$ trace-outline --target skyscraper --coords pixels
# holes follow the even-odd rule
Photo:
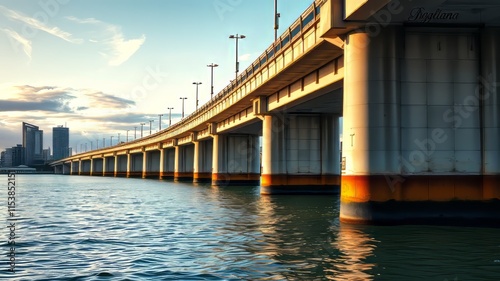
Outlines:
[[[69,128],[61,126],[57,126],[59,127],[53,127],[53,160],[56,160],[64,158],[69,157]]]
[[[30,165],[43,164],[43,130],[39,130],[39,127],[28,123],[22,122],[23,144],[24,149],[25,147],[25,164]]]

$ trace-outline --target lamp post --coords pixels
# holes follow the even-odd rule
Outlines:
[[[169,128],[171,125],[171,110],[175,108],[172,107],[168,107],[167,109],[169,110]]]
[[[152,131],[152,122],[154,122],[154,120],[149,120],[150,125],[149,128],[150,126],[150,131],[149,135],[151,135]]]
[[[184,118],[184,100],[188,98],[186,97],[182,97],[180,98],[182,101],[182,118]]]
[[[96,149],[99,149],[99,139],[96,139],[96,147],[97,145]]]
[[[93,150],[93,141],[90,141],[90,150]]]
[[[161,117],[164,115],[162,114],[158,114],[159,118],[159,131],[161,131]]]
[[[212,64],[206,66],[211,68],[211,100],[213,97],[214,92],[213,79],[213,71],[214,67],[218,67],[218,64],[210,63]]]
[[[245,35],[241,35],[235,34],[237,35],[230,35],[229,38],[231,39],[235,39],[236,41],[236,65],[235,78],[235,82],[237,82],[237,78],[239,70],[238,52],[238,40],[246,38],[246,36]]]
[[[275,0],[274,3],[274,12],[275,20],[274,24],[275,36],[275,41],[277,40],[277,36],[279,27],[279,23],[280,13],[278,13],[278,5],[277,0]]]
[[[103,136],[103,144],[102,146],[104,149],[105,145],[105,138]]]
[[[198,102],[199,104],[198,95],[198,87],[201,83],[202,85],[202,82],[193,82],[194,85],[196,85],[196,111],[198,108]]]
[[[137,127],[135,125],[134,130],[134,141],[136,138]]]
[[[121,143],[120,142],[120,133],[118,133],[118,139],[117,144]]]
[[[144,123],[140,123],[141,127],[141,139],[143,136],[143,126],[146,124]]]
[[[128,132],[131,130],[126,130],[126,142],[128,142]]]
[[[113,146],[113,137],[115,136],[111,136],[110,139],[110,146]]]

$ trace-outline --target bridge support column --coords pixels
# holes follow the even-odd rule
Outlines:
[[[184,145],[180,146],[180,145],[175,146],[175,152],[174,175],[174,181],[193,181],[193,170],[194,164],[193,166],[194,154],[194,145]]]
[[[262,173],[261,194],[333,194],[339,192],[340,178],[340,162],[338,116],[330,115],[265,115],[263,123],[262,159]]]
[[[162,163],[161,156],[161,151],[159,150],[153,150],[151,151],[145,151],[144,153],[143,164],[143,172],[142,177],[145,178],[156,178],[156,179],[160,177],[160,167]]]
[[[212,176],[212,164],[213,140],[207,141],[199,141],[193,142],[194,146],[194,158],[193,165],[194,163],[193,174],[193,182],[198,183],[207,182],[211,182]]]
[[[108,162],[106,157],[103,156],[103,167],[102,171],[103,171],[102,175],[105,176],[106,176],[108,168],[107,170],[107,162]]]
[[[484,127],[483,131],[484,147],[484,154],[483,165],[484,169],[483,182],[483,196],[485,200],[500,199],[500,147],[499,145],[500,137],[500,71],[499,67],[500,63],[500,28],[486,28],[481,35],[482,57],[481,65],[482,65],[480,83],[482,90],[483,112]]]
[[[213,135],[212,185],[218,186],[231,185],[248,185],[250,186],[259,185],[260,181],[259,150],[259,137],[256,135]]]
[[[78,160],[78,175],[82,175],[82,164],[83,160],[79,159],[81,160]]]
[[[167,149],[162,149],[164,155],[163,160],[163,169],[161,175],[160,173],[160,178],[163,179],[172,179],[174,178],[175,164],[175,149],[169,148]]]
[[[159,150],[160,155],[159,164],[159,173],[158,178],[161,179],[162,179],[165,171],[165,149],[161,148]]]
[[[499,124],[498,86],[494,86],[489,99],[482,80],[491,74],[483,71],[490,69],[492,74],[490,82],[499,81],[496,71],[499,60],[499,31],[486,31],[481,40],[478,32],[463,33],[442,31],[437,35],[433,29],[428,32],[388,26],[376,36],[357,31],[350,33],[346,39],[345,51],[343,156],[345,164],[342,175],[340,220],[346,222],[383,224],[402,223],[469,224],[500,223],[500,187],[498,158]]]
[[[146,162],[143,160],[148,157],[146,156],[145,155],[146,151],[144,151],[140,153],[128,153],[128,160],[127,177],[132,178],[142,178],[144,173]]]

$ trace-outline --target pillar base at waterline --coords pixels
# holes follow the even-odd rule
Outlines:
[[[193,183],[210,183],[212,179],[212,173],[208,172],[210,173],[194,173],[193,176]]]
[[[143,174],[143,172],[141,171],[130,171],[132,172],[128,172],[126,177],[129,178],[142,178]]]
[[[174,172],[160,172],[160,179],[173,179],[174,177]]]
[[[154,172],[146,172],[142,174],[142,178],[149,179],[159,179],[160,177],[160,172],[156,172],[158,171]]]
[[[115,172],[105,172],[104,171],[103,176],[108,177],[114,177],[115,176]]]
[[[260,174],[256,173],[219,173],[215,174],[215,172],[212,176],[212,185],[215,186],[256,186],[260,185]]]
[[[340,189],[340,175],[262,175],[262,181],[260,193],[264,195],[283,194],[338,194]]]
[[[437,175],[415,176],[377,176],[342,176],[340,221],[347,223],[360,224],[416,224],[439,225],[457,225],[470,226],[477,225],[488,226],[500,224],[500,185],[490,186],[490,182],[498,182],[498,175],[496,181],[491,176],[486,177],[479,175]]]
[[[193,172],[175,172],[174,175],[174,181],[183,182],[192,182],[193,180]]]

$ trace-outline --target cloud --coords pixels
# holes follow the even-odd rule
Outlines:
[[[120,109],[125,107],[129,107],[131,105],[135,105],[134,101],[118,97],[108,94],[106,94],[102,92],[94,92],[92,93],[88,93],[87,96],[91,99],[89,103],[91,108],[92,107],[113,108]]]
[[[17,44],[21,44],[22,47],[24,52],[29,58],[31,61],[32,48],[31,41],[21,35],[15,31],[8,29],[4,28],[6,29],[0,29],[5,33],[16,42],[11,42],[15,45],[17,41]]]
[[[247,61],[251,59],[252,55],[253,54],[244,54],[240,56],[239,57],[239,61]]]
[[[0,14],[2,14],[8,18],[12,20],[19,21],[35,29],[40,30],[59,38],[69,42],[78,44],[84,41],[81,39],[73,38],[71,33],[64,31],[59,28],[54,26],[50,26],[42,22],[35,18],[30,17],[23,14],[7,8],[1,5],[0,6]]]
[[[109,66],[119,66],[125,62],[133,55],[137,52],[144,43],[146,39],[145,35],[141,35],[141,37],[133,39],[126,39],[120,27],[116,25],[111,24],[92,18],[81,19],[74,17],[65,17],[69,20],[81,24],[87,24],[99,26],[99,31],[94,32],[93,38],[87,39],[91,43],[102,45],[103,49],[100,53],[108,62]]]
[[[8,99],[0,99],[0,111],[7,111],[11,112],[16,111],[41,111],[53,113],[65,113],[80,114],[83,112],[107,112],[112,113],[111,110],[122,110],[136,104],[134,101],[129,100],[94,90],[65,88],[50,86],[45,86],[37,87],[28,85],[13,87]]]

